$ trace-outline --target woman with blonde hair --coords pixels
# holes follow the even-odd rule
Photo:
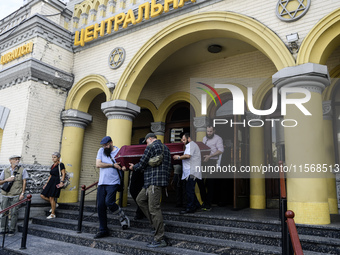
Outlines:
[[[60,195],[60,190],[62,186],[63,188],[65,177],[65,173],[66,173],[64,164],[60,162],[60,157],[61,157],[60,153],[56,152],[52,154],[52,160],[54,164],[51,167],[50,175],[46,183],[43,187],[43,190],[41,194],[41,198],[51,203],[51,211],[50,209],[51,214],[47,217],[47,219],[51,219],[56,217],[55,213],[56,205],[55,198],[58,198]]]

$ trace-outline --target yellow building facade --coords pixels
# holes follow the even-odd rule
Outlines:
[[[330,214],[338,214],[337,186],[334,170],[339,165],[337,119],[337,93],[340,64],[340,3],[332,1],[303,1],[306,6],[284,6],[281,1],[273,1],[269,3],[221,1],[129,1],[87,0],[82,2],[71,0],[67,7],[72,11],[72,19],[63,27],[72,32],[72,66],[70,71],[74,76],[73,83],[68,90],[60,117],[62,124],[60,146],[63,161],[72,175],[71,184],[73,188],[64,190],[59,201],[69,203],[78,201],[81,184],[90,185],[98,179],[98,171],[95,167],[95,159],[101,138],[109,134],[117,147],[134,144],[152,130],[165,143],[173,142],[176,130],[190,130],[197,141],[202,141],[207,124],[214,118],[239,120],[230,113],[231,92],[221,88],[216,89],[223,102],[218,106],[208,97],[207,114],[202,114],[202,102],[199,92],[195,90],[198,81],[213,85],[217,83],[231,83],[243,92],[246,115],[236,117],[252,125],[232,127],[218,127],[217,132],[225,140],[227,164],[241,164],[249,166],[277,165],[280,158],[287,165],[299,170],[287,172],[288,209],[295,211],[295,222],[305,224],[330,224]],[[247,181],[239,181],[235,178],[225,182],[234,188],[228,195],[228,203],[238,208],[238,204],[255,209],[264,209],[278,206],[278,181],[263,174],[252,172]],[[282,88],[301,88],[310,92],[311,98],[304,105],[312,115],[306,116],[293,105],[288,105],[284,116],[279,110],[267,117],[281,120],[296,120],[297,126],[273,128],[264,116],[249,113],[248,89],[252,87],[252,101],[255,109],[268,109],[271,105],[273,88],[278,88],[280,98]],[[326,166],[326,173],[316,176],[313,168]],[[288,93],[287,99],[301,98],[298,93]],[[4,140],[5,132],[0,132],[0,149]],[[128,195],[126,187],[122,203],[126,205]],[[125,173],[125,186],[128,187],[128,173]],[[94,201],[95,193],[86,198]],[[294,42],[288,39],[297,35]],[[299,173],[300,169],[304,171],[304,176]],[[301,8],[297,12],[292,16],[293,11]],[[267,123],[262,125],[260,119]]]

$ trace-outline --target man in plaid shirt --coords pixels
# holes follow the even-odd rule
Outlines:
[[[170,152],[167,146],[163,145],[161,141],[157,139],[156,135],[152,133],[147,134],[143,143],[147,141],[147,146],[142,157],[141,156],[140,162],[135,165],[130,163],[129,169],[136,171],[144,171],[144,184],[143,188],[138,195],[136,199],[138,205],[151,223],[155,230],[154,240],[146,246],[153,248],[168,246],[164,238],[164,226],[162,213],[160,203],[162,191],[162,187],[166,187],[168,185],[169,181],[171,166],[171,159]],[[150,159],[150,158],[163,154],[163,159],[160,165],[153,167],[148,164]]]

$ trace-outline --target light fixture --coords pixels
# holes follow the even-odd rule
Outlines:
[[[109,89],[112,94],[115,88],[115,83],[111,82],[110,82],[106,83],[106,84]]]
[[[222,51],[222,46],[218,45],[214,44],[216,45],[212,45],[208,46],[208,51],[211,53],[218,53]]]
[[[285,36],[287,37],[286,38],[289,45],[289,50],[290,48],[291,53],[293,53],[293,51],[298,51],[299,47],[297,43],[299,39],[299,37],[298,33],[293,33]]]

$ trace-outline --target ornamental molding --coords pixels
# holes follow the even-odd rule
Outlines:
[[[92,121],[92,117],[90,114],[80,111],[73,109],[69,109],[62,112],[61,117],[63,123],[65,127],[75,127],[85,129]]]
[[[108,6],[106,6],[102,4],[103,5],[99,5],[98,9],[101,11],[106,11],[107,7]]]
[[[307,13],[309,9],[311,4],[311,0],[279,0],[276,7],[276,16],[282,21],[288,22],[292,22],[297,20],[301,18]]]
[[[108,64],[111,69],[117,69],[122,66],[126,57],[126,53],[124,48],[122,47],[115,47],[110,53],[108,59]]]
[[[331,105],[331,101],[324,101],[322,102],[323,118],[325,120],[332,120],[332,116],[333,114]]]
[[[47,181],[49,177],[50,173],[50,166],[34,164],[20,164],[27,172],[29,176],[26,183],[26,193],[33,194],[40,194],[42,190],[44,185]],[[11,165],[0,165],[0,172],[9,167]]]
[[[15,25],[5,32],[4,30],[8,25],[13,24],[18,24],[24,20],[29,16],[31,12],[31,8],[35,5],[41,2],[41,0],[29,0],[27,4],[23,6],[19,9],[1,20],[0,30],[0,34],[4,31],[4,33],[8,31],[9,31],[15,27],[17,27],[17,25]],[[72,19],[72,11],[66,8],[66,5],[60,1],[49,1],[49,5],[54,6],[52,7],[56,9],[56,12],[61,12],[61,16],[68,20]]]
[[[169,18],[174,18],[191,12],[198,11],[202,8],[207,7],[215,3],[221,2],[224,0],[197,0],[194,5],[190,4],[187,1],[184,6],[181,8],[176,9],[176,11],[170,11],[166,13],[162,13],[162,15],[154,19],[144,20],[138,24],[133,25],[128,27],[124,29],[120,29],[110,34],[106,34],[102,37],[99,37],[95,40],[88,42],[83,46],[77,46],[73,45],[75,33],[72,34],[72,45],[74,53],[79,52],[100,45],[104,43],[113,41],[115,39],[135,32],[155,25],[159,23],[171,19]],[[131,6],[128,8],[117,10],[112,14],[111,12],[104,17],[99,17],[96,21],[96,23],[100,23],[103,19],[104,20],[108,18],[108,16],[113,16],[118,13],[128,11]],[[116,7],[116,3],[113,1],[109,1],[107,5],[108,7],[112,6]],[[138,16],[138,8],[132,10],[137,18]],[[77,29],[79,30],[85,27],[83,25]]]
[[[42,83],[45,85],[49,85],[54,88],[58,88],[64,91],[69,90],[72,86],[74,78],[73,74],[64,71],[47,64],[35,59],[31,58],[11,66],[7,68],[0,71],[0,90],[25,82],[30,80]]]
[[[151,122],[151,131],[157,135],[165,136],[164,135],[165,131],[165,123],[163,122]]]
[[[101,109],[105,115],[108,119],[123,119],[131,121],[140,113],[140,107],[136,105],[125,100],[115,100],[111,101],[105,102],[101,104]]]
[[[92,9],[89,11],[90,15],[96,15],[97,14],[97,10],[96,9]]]
[[[272,81],[275,87],[276,87],[280,90],[283,87],[298,87],[307,89],[312,92],[321,93],[330,83],[330,77],[328,71],[327,66],[312,63],[303,64],[298,66],[292,67],[287,67],[282,69],[276,73],[272,77]]]
[[[4,52],[32,39],[38,37],[45,39],[49,43],[56,45],[70,52],[73,52],[72,49],[73,42],[72,37],[72,33],[66,29],[54,23],[50,20],[46,18],[39,14],[36,14],[31,17],[21,24],[15,27],[16,30],[15,33],[11,33],[12,30],[9,30],[1,34],[0,37],[1,44],[0,45],[0,53],[2,54]]]

